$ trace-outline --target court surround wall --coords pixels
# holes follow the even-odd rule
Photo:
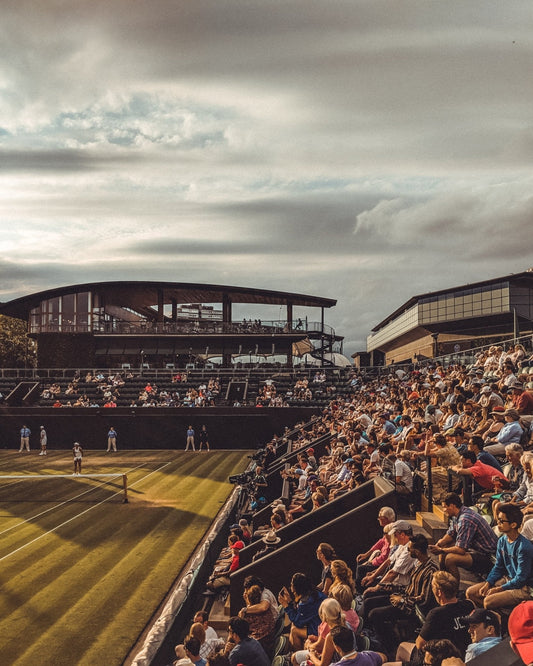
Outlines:
[[[233,408],[223,407],[201,408],[51,408],[1,407],[0,412],[0,449],[18,449],[20,444],[20,429],[24,424],[31,429],[30,445],[32,449],[39,449],[39,427],[44,424],[48,437],[48,448],[53,449],[71,449],[74,441],[79,441],[85,449],[106,449],[108,429],[113,426],[118,433],[117,446],[122,449],[184,449],[187,429],[191,424],[197,433],[196,442],[202,425],[206,425],[212,449],[250,449],[261,448],[275,434],[281,435],[286,427],[292,428],[296,422],[307,421],[322,410],[318,408]]]

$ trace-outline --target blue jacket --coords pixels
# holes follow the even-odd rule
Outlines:
[[[288,605],[285,611],[290,620],[296,627],[300,628],[307,627],[307,631],[308,635],[318,635],[318,628],[320,623],[320,619],[318,614],[318,610],[322,602],[327,596],[321,592],[317,590],[316,600],[313,595],[299,601],[297,605],[293,602]]]

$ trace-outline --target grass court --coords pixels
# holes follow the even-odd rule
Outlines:
[[[128,504],[123,503],[122,478],[94,478],[78,477],[39,479],[0,479],[0,651],[2,664],[117,665],[123,662],[233,489],[227,478],[246,469],[248,451],[222,451],[206,453],[190,453],[171,451],[136,450],[113,453],[85,451],[82,473],[128,473]],[[0,475],[39,474],[55,475],[72,473],[72,454],[68,451],[50,451],[46,457],[30,452],[0,451]]]

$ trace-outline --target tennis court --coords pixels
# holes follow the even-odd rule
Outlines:
[[[50,452],[47,456],[0,450],[0,652],[4,664],[121,664],[234,487],[226,481],[230,475],[241,472],[247,464],[246,451],[223,451],[207,453],[137,450],[109,454],[89,451],[85,453],[82,476],[72,476],[70,451]],[[123,474],[127,475],[128,503],[124,503]]]

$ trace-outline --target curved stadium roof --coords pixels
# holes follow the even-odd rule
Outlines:
[[[281,305],[291,304],[295,306],[331,308],[336,305],[337,300],[295,293],[231,286],[193,283],[144,281],[115,281],[113,282],[96,282],[73,285],[42,291],[0,304],[0,313],[20,319],[27,319],[31,310],[39,305],[42,301],[65,295],[87,291],[98,292],[123,307],[131,307],[132,309],[147,308],[158,303],[158,294],[162,291],[165,303],[174,300],[179,304],[200,303],[220,303],[226,298],[233,303]]]

